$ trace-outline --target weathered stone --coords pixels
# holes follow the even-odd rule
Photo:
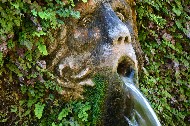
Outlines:
[[[75,9],[81,12],[81,18],[77,20],[72,18],[58,33],[54,44],[53,42],[49,47],[49,49],[51,60],[47,64],[48,69],[54,70],[57,74],[59,82],[61,83],[71,90],[76,93],[80,94],[83,92],[78,92],[78,88],[82,89],[79,91],[83,91],[81,83],[86,80],[91,78],[96,72],[97,74],[99,70],[107,68],[112,70],[112,72],[117,72],[118,64],[125,61],[125,65],[129,65],[138,72],[138,62],[136,54],[140,54],[139,44],[137,40],[137,30],[136,30],[134,10],[132,9],[134,5],[134,1],[116,0],[107,1],[105,0],[90,0],[86,3],[81,2],[77,3]],[[75,92],[76,87],[77,87],[77,91]],[[74,96],[70,97],[78,98]]]
[[[57,82],[64,86],[62,93],[66,99],[73,99],[82,98],[83,86],[85,85],[94,86],[92,78],[96,73],[100,73],[105,75],[108,79],[109,84],[107,90],[103,113],[104,113],[104,117],[102,120],[102,125],[112,125],[116,126],[127,125],[126,121],[124,119],[124,114],[127,115],[131,112],[132,104],[129,100],[129,96],[124,90],[123,85],[119,77],[119,75],[125,76],[130,69],[134,69],[136,75],[134,80],[137,82],[138,78],[138,70],[140,69],[142,60],[141,55],[141,50],[137,38],[136,17],[134,7],[135,4],[133,0],[90,0],[86,3],[80,2],[76,4],[75,9],[81,12],[81,19],[70,19],[64,28],[63,26],[61,30],[57,34],[56,42],[49,46],[50,52],[51,61],[47,62],[48,69],[54,70],[57,76]]]

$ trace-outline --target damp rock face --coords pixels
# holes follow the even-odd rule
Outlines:
[[[83,90],[83,85],[87,85],[92,86],[94,85],[91,79],[92,76],[100,70],[106,68],[111,70],[111,72],[115,72],[119,71],[121,75],[124,74],[125,70],[128,66],[132,67],[138,72],[138,60],[140,57],[140,49],[139,44],[137,41],[137,32],[135,23],[135,12],[133,9],[135,4],[134,1],[128,0],[88,0],[88,3],[76,3],[75,9],[79,11],[81,15],[80,19],[69,19],[65,26],[62,27],[61,30],[56,33],[56,41],[48,46],[48,50],[50,53],[47,63],[48,68],[56,73],[58,83],[64,84],[65,89],[62,93],[66,96],[70,97],[71,99],[74,98],[82,97],[81,94]],[[122,67],[118,68],[119,63]]]

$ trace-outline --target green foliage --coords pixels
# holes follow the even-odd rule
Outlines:
[[[0,67],[4,66],[3,65],[3,54],[4,53],[0,52]]]
[[[97,125],[100,123],[100,119],[102,115],[103,99],[104,101],[105,94],[106,82],[103,76],[98,75],[94,77],[95,86],[94,88],[90,87],[91,88],[86,87],[86,93],[85,91],[86,100],[80,101],[72,101],[65,103],[63,102],[59,99],[54,99],[52,104],[54,104],[50,106],[53,107],[49,113],[45,111],[45,115],[41,118],[40,124],[43,125],[49,125],[51,124],[53,126],[84,126]],[[47,83],[49,84],[49,86],[53,84]]]
[[[84,104],[80,102],[79,102],[75,104],[75,110],[74,111],[78,114],[78,118],[82,120],[83,121],[88,121],[88,115],[87,111],[91,109],[91,105],[90,107],[89,102],[87,102]]]
[[[91,108],[88,102],[76,101],[71,101],[71,102],[61,105],[63,103],[57,103],[62,106],[61,107],[57,105],[56,106],[55,110],[50,113],[52,114],[50,118],[48,116],[48,118],[52,120],[48,121],[45,120],[47,120],[47,114],[46,116],[41,122],[40,124],[45,125],[56,125],[61,126],[61,125],[65,126],[65,125],[69,126],[82,125],[89,125],[90,123],[91,122],[87,122],[89,117],[87,113],[89,113],[89,111]]]
[[[146,0],[137,3],[138,23],[139,39],[143,50],[145,54],[145,67],[144,67],[140,77],[140,87],[143,92],[147,97],[152,104],[153,107],[160,119],[163,125],[182,125],[184,126],[189,124],[190,114],[188,110],[188,106],[190,106],[189,98],[190,98],[189,78],[190,72],[189,65],[190,59],[189,55],[190,53],[190,46],[188,26],[188,22],[190,21],[188,8],[190,5],[190,1],[175,0],[171,1],[167,0],[165,2],[157,0]]]
[[[89,125],[90,123],[88,119],[90,118],[88,114],[91,109],[90,103],[85,101],[76,101],[64,102],[60,96],[56,93],[55,94],[56,89],[61,90],[58,88],[56,88],[57,84],[51,84],[54,82],[45,82],[46,86],[41,83],[36,84],[34,87],[32,86],[27,87],[23,85],[21,90],[24,95],[25,93],[25,97],[21,100],[20,100],[18,105],[13,105],[10,112],[14,113],[19,116],[19,119],[15,121],[15,125],[19,124],[24,126],[25,125],[33,124],[35,123],[37,124],[46,126],[47,125],[56,125],[61,126],[61,125],[65,126],[66,125],[70,126],[75,125]],[[49,92],[47,92],[47,89],[49,89]],[[28,96],[28,99],[24,98]]]
[[[102,122],[100,122],[103,115],[102,116],[103,108],[104,105],[103,104],[105,97],[106,93],[105,95],[106,90],[105,92],[107,86],[107,82],[105,78],[106,77],[104,77],[100,75],[96,75],[93,80],[93,81],[95,84],[95,85],[94,89],[90,88],[91,89],[86,88],[86,92],[85,96],[87,96],[87,100],[90,104],[91,105],[91,109],[90,114],[89,112],[91,118],[90,119],[91,125],[100,125],[98,124]]]
[[[34,85],[26,86],[28,85],[22,85],[21,88],[21,93],[23,94],[18,104],[14,105],[11,106],[11,112],[17,114],[15,115],[19,117],[14,123],[15,125],[20,124],[24,125],[28,125],[31,123],[37,122],[39,123],[46,111],[50,109],[45,107],[48,105],[47,102],[44,101],[44,99],[51,101],[55,100],[54,97],[56,94],[57,89],[61,89],[57,87],[60,85],[56,84],[51,84],[55,82],[51,81],[53,82],[48,81],[44,81],[45,85],[44,84],[39,82]],[[55,93],[50,94],[53,90]],[[47,91],[47,89],[51,89]],[[47,85],[49,86],[44,86]],[[51,85],[48,85],[49,84]]]
[[[35,103],[35,108],[34,111],[35,115],[39,120],[42,116],[43,110],[44,110],[45,104],[43,104],[39,102],[36,104]]]
[[[3,124],[14,125],[51,125],[57,125],[61,126],[70,125],[87,125],[88,118],[88,111],[90,110],[90,106],[88,102],[77,101],[75,102],[64,102],[59,94],[62,89],[62,87],[54,81],[55,77],[46,68],[45,60],[41,60],[44,56],[48,56],[48,52],[46,47],[49,43],[54,41],[53,34],[62,25],[64,25],[64,20],[69,17],[78,18],[80,17],[80,13],[73,10],[74,4],[73,0],[68,0],[68,4],[66,4],[60,0],[43,0],[45,1],[37,0],[36,1],[30,0],[2,0],[0,3],[0,77],[3,81],[3,87],[6,84],[11,84],[10,88],[16,88],[16,94],[13,90],[13,93],[16,97],[15,102],[10,103],[10,110],[0,114],[1,119],[0,120]],[[8,90],[8,94],[12,92]],[[14,115],[14,119],[10,118]],[[82,2],[87,2],[86,0]]]
[[[0,54],[0,66],[4,66],[5,60],[6,60],[6,69],[10,70],[10,72],[14,72],[18,77],[22,77],[26,80],[27,76],[25,76],[28,71],[35,71],[30,69],[34,66],[38,64],[35,63],[42,57],[48,55],[47,51],[46,46],[48,42],[55,41],[48,37],[53,36],[52,32],[57,29],[63,24],[66,17],[70,17],[78,18],[80,17],[80,13],[73,10],[72,5],[73,7],[73,2],[66,4],[60,0],[53,1],[51,0],[46,0],[42,2],[40,1],[33,1],[29,0],[25,1],[18,0],[14,1],[12,0],[6,1],[0,1],[0,14],[1,12],[0,21],[0,45],[1,49]],[[27,64],[24,69],[21,64]],[[19,58],[23,59],[20,64]],[[39,74],[41,73],[37,70],[36,72]],[[3,74],[9,74],[8,72]],[[1,67],[0,69],[5,69]]]
[[[44,44],[38,43],[36,44],[41,54],[42,53],[44,55],[48,55],[48,53],[46,49],[46,46]]]
[[[71,113],[71,110],[67,108],[63,108],[61,112],[60,112],[58,116],[58,120],[61,120],[66,117],[69,113],[70,111]]]

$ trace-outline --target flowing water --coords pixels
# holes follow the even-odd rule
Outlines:
[[[134,84],[133,80],[134,72],[133,70],[130,75],[126,77],[121,77],[125,85],[126,91],[129,92],[131,98],[133,103],[134,103],[134,107],[133,112],[130,118],[125,116],[125,118],[130,126],[161,126],[161,125],[155,113],[151,107],[148,101],[147,100]]]

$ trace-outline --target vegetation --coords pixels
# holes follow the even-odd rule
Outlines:
[[[87,112],[91,109],[90,103],[87,101],[79,101],[65,102],[58,92],[60,91],[62,87],[54,81],[55,76],[46,69],[46,64],[42,57],[48,55],[46,47],[47,44],[54,41],[53,32],[59,28],[64,22],[65,18],[71,17],[76,18],[80,18],[80,13],[72,9],[74,5],[73,0],[68,0],[67,5],[61,0],[44,0],[43,2],[40,0],[35,1],[31,0],[2,0],[0,3],[0,53],[0,88],[2,108],[5,108],[0,113],[0,121],[2,125],[40,125],[45,126],[50,125],[54,126],[79,125],[88,125],[88,119],[89,117]],[[86,0],[81,1],[86,2]]]
[[[41,59],[48,54],[46,47],[48,44],[54,41],[54,33],[60,26],[64,24],[64,20],[69,17],[78,18],[80,17],[80,13],[71,9],[75,6],[73,0],[68,0],[66,4],[60,0],[46,0],[42,2],[41,0],[34,1],[30,0],[2,0],[0,3],[0,46],[0,88],[2,108],[4,108],[0,113],[0,123],[3,125],[23,125],[21,126],[29,125],[52,126],[79,126],[95,125],[100,122],[102,101],[104,97],[105,83],[103,77],[98,75],[94,77],[94,82],[96,85],[94,89],[88,90],[88,86],[85,94],[89,97],[85,100],[69,101],[64,101],[62,97],[59,93],[61,91],[62,87],[54,81],[55,76],[46,69],[46,61]],[[83,2],[87,2],[87,0],[82,0]]]
[[[54,31],[64,24],[64,20],[69,17],[80,18],[80,13],[73,10],[74,2],[70,0],[66,4],[60,0],[7,0],[1,0],[0,5],[0,91],[1,96],[0,101],[4,109],[0,113],[0,123],[3,125],[22,125],[59,126],[96,125],[100,123],[101,111],[107,83],[103,77],[99,75],[95,76],[94,81],[96,85],[92,91],[87,89],[86,94],[87,98],[85,100],[71,101],[67,102],[63,100],[62,96],[58,93],[62,87],[54,81],[54,75],[46,69],[46,65],[43,57],[48,55],[46,47],[48,43],[54,41]],[[151,103],[163,125],[188,125],[190,122],[190,113],[189,109],[190,103],[190,63],[190,15],[190,2],[187,0],[167,0],[163,1],[157,0],[144,0],[141,2],[137,2],[138,21],[139,39],[145,55],[145,65],[140,77],[140,87]],[[85,2],[88,0],[81,0]]]
[[[169,125],[173,126],[182,125],[184,126],[190,124],[190,113],[189,109],[190,103],[190,63],[190,48],[190,10],[190,1],[184,0],[167,0],[163,1],[157,0],[144,0],[140,2],[137,2],[138,24],[139,38],[145,57],[145,64],[142,72],[140,78],[140,87],[144,94],[146,95],[160,119],[163,125]]]
[[[89,121],[90,121],[93,126],[97,125],[101,123],[102,111],[104,105],[103,104],[105,96],[106,87],[108,82],[106,81],[105,77],[104,77],[100,75],[96,75],[93,80],[93,81],[95,84],[95,85],[94,89],[90,89],[86,88],[87,89],[86,94],[85,96],[87,97],[87,101],[90,102],[91,108],[92,106],[91,110],[91,114],[90,112],[91,117]]]

